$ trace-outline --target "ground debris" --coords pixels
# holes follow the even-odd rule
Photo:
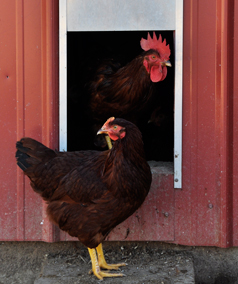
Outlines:
[[[39,242],[13,242],[11,243],[6,243],[0,247],[1,258],[0,277],[0,284],[22,284],[79,284],[102,283],[93,275],[87,274],[91,268],[90,258],[85,247],[76,242],[45,243]],[[119,278],[105,278],[103,283],[108,284],[140,284],[144,283],[169,284],[191,284],[195,283],[194,278],[193,260],[190,256],[183,252],[176,251],[169,249],[162,249],[155,245],[151,246],[151,243],[121,242],[105,242],[104,245],[105,256],[108,263],[126,262],[128,265],[119,269],[127,277]]]

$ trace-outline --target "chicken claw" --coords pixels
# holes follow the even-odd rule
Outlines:
[[[118,270],[120,266],[124,266],[128,265],[125,263],[111,264],[107,264],[106,260],[105,259],[103,251],[102,244],[99,244],[97,248],[96,246],[97,253],[98,255],[98,259],[99,267],[101,268],[111,270],[111,269],[114,270]]]
[[[101,271],[99,265],[96,254],[96,251],[97,250],[88,248],[89,253],[91,258],[92,264],[92,270],[88,273],[93,273],[99,280],[103,280],[103,277],[120,277],[125,276],[124,274],[120,273],[116,273],[114,274],[106,272]]]

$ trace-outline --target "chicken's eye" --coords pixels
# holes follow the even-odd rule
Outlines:
[[[114,129],[116,130],[117,129],[117,125],[114,125],[113,128]]]
[[[150,57],[154,60],[157,58],[155,57],[157,56],[153,55]]]

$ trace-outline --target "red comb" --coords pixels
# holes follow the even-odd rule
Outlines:
[[[161,34],[157,40],[157,38],[155,32],[153,32],[153,38],[151,38],[149,31],[148,33],[147,40],[143,38],[141,39],[140,44],[142,49],[146,51],[153,49],[159,52],[160,56],[164,57],[167,56],[169,57],[171,53],[169,46],[169,45],[170,44],[166,45],[166,40],[165,38],[163,42]]]
[[[106,122],[103,124],[106,125],[115,119],[115,117],[112,117],[108,118]]]

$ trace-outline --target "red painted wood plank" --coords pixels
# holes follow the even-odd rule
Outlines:
[[[0,90],[1,96],[0,113],[1,133],[5,133],[1,139],[1,148],[4,156],[0,178],[2,182],[2,202],[0,210],[0,219],[1,223],[0,240],[53,240],[55,228],[47,221],[42,223],[45,217],[44,209],[45,205],[29,186],[29,180],[25,180],[21,171],[17,169],[14,157],[16,140],[25,135],[33,137],[56,149],[58,142],[58,1],[51,1],[17,1],[1,2],[0,12],[1,16],[1,55],[1,79]]]
[[[16,130],[16,99],[15,95],[16,91],[16,73],[15,64],[16,46],[15,42],[16,30],[16,22],[15,15],[10,11],[15,10],[14,2],[9,3],[1,0],[0,7],[0,12],[3,8],[4,13],[1,16],[0,35],[1,33],[0,50],[1,65],[0,72],[0,91],[1,95],[0,112],[1,138],[1,169],[0,173],[1,187],[0,226],[1,226],[0,234],[0,238],[12,239],[17,233],[17,214],[18,210],[17,203],[17,187],[16,170],[14,158],[14,149]],[[7,25],[10,23],[11,21],[11,25]]]
[[[177,243],[189,245],[214,245],[226,247],[232,245],[231,223],[232,219],[232,189],[230,181],[233,177],[230,173],[231,163],[230,123],[232,119],[231,108],[232,104],[231,80],[228,74],[232,72],[230,68],[231,52],[230,48],[231,28],[233,24],[233,20],[231,16],[233,1],[185,1],[184,24],[184,84],[183,145],[183,173],[184,181],[182,191],[176,191],[175,196],[176,209],[175,214],[175,238]]]
[[[17,135],[17,140],[24,136],[24,104],[24,42],[23,23],[24,25],[23,16],[23,1],[17,1],[16,4],[16,111],[17,119],[16,117]],[[17,215],[17,239],[23,240],[25,237],[25,209],[24,211],[25,205],[25,181],[20,169],[17,169],[17,210],[18,214]]]
[[[220,23],[221,29],[221,72],[220,105],[221,109],[220,114],[220,156],[221,162],[219,175],[220,175],[219,181],[221,194],[220,197],[221,219],[221,235],[220,242],[221,246],[232,246],[233,244],[232,226],[233,218],[232,214],[233,208],[232,209],[233,189],[233,174],[232,170],[233,156],[232,142],[233,138],[233,95],[233,63],[234,59],[233,48],[234,24],[234,1],[221,1],[221,19]]]
[[[232,180],[233,184],[233,199],[232,203],[233,207],[233,215],[232,213],[233,221],[233,228],[232,232],[233,236],[233,246],[238,246],[238,189],[237,191],[238,185],[238,86],[237,82],[238,74],[238,51],[237,53],[238,47],[238,5],[237,1],[234,1],[234,35],[232,38],[234,39],[233,50],[233,54],[234,58],[233,63],[233,91],[234,95],[233,106],[233,127],[232,131],[233,137],[233,143],[231,147],[233,146],[233,172],[232,170],[233,178]]]

